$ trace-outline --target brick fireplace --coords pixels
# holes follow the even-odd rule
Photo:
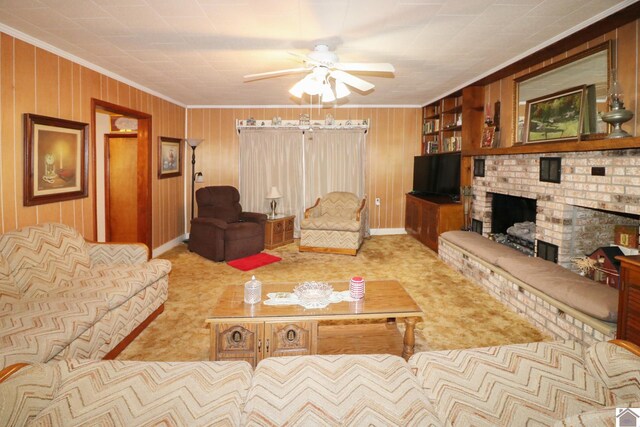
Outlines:
[[[571,258],[587,255],[597,248],[613,243],[614,225],[640,225],[640,149],[572,153],[526,154],[479,157],[485,160],[484,177],[474,177],[473,184],[474,199],[472,218],[482,222],[483,235],[488,236],[492,229],[492,205],[494,193],[536,200],[536,240],[558,246],[558,264],[571,268]],[[540,159],[546,157],[560,158],[560,182],[545,182],[540,179]]]

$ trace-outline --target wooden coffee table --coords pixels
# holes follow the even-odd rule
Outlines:
[[[231,285],[226,287],[206,321],[210,326],[210,360],[246,360],[254,366],[263,358],[277,356],[317,354],[368,353],[382,353],[401,354],[406,360],[414,353],[415,341],[414,331],[416,322],[424,313],[396,280],[380,281],[367,281],[365,298],[361,301],[333,303],[322,309],[307,309],[298,305],[274,306],[261,303],[252,305],[243,303],[244,289],[243,285]],[[265,284],[262,288],[263,302],[271,292],[291,292],[297,283],[282,284]],[[404,318],[405,328],[404,338],[400,334],[395,324],[396,318]],[[335,291],[348,290],[348,282],[331,283]],[[387,319],[386,323],[371,323],[377,319]],[[320,321],[332,323],[318,326]],[[355,321],[338,323],[334,321]]]

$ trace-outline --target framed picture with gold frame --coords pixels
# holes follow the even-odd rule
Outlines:
[[[88,197],[88,124],[74,121],[26,113],[24,117],[24,159],[23,202],[24,206],[31,206]]]
[[[161,179],[182,176],[182,139],[178,138],[167,137],[159,136],[158,155],[158,178]]]
[[[586,86],[582,85],[570,89],[527,101],[526,105],[525,134],[525,143],[533,143],[563,141],[577,141],[581,138],[583,115],[583,99]]]

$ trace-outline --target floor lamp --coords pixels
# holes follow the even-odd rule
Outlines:
[[[203,182],[203,175],[201,172],[195,173],[195,165],[196,161],[195,152],[196,147],[203,142],[203,139],[188,138],[186,141],[188,145],[192,148],[192,158],[191,162],[192,166],[191,171],[191,221],[194,217],[194,209],[195,187],[195,182]]]

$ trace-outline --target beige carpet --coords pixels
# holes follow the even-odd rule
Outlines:
[[[384,279],[398,279],[427,315],[417,326],[416,351],[465,348],[537,341],[547,338],[516,314],[509,311],[480,288],[440,261],[436,254],[408,235],[375,236],[365,241],[357,256],[305,253],[298,252],[296,243],[265,252],[282,257],[282,261],[245,273],[222,263],[216,263],[189,252],[183,244],[161,257],[171,261],[173,266],[169,281],[169,296],[163,313],[121,353],[118,359],[175,361],[194,360],[208,360],[209,336],[204,321],[224,285],[241,285],[254,274],[264,283],[283,281],[290,282],[311,281],[347,281],[353,276],[363,276],[365,280]]]

